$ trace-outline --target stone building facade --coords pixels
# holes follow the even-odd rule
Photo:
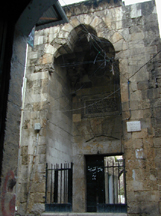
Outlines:
[[[22,112],[22,118],[20,147],[20,157],[18,162],[17,211],[22,215],[26,213],[39,214],[45,211],[45,195],[50,197],[50,191],[45,191],[46,162],[50,168],[56,164],[67,163],[73,163],[72,200],[72,211],[80,213],[88,211],[88,202],[87,167],[88,161],[92,161],[97,166],[96,161],[104,160],[104,157],[122,155],[125,159],[127,215],[131,216],[138,215],[161,215],[161,201],[160,141],[161,132],[160,115],[160,42],[155,1],[150,1],[129,6],[125,6],[121,0],[108,1],[102,0],[98,1],[92,0],[64,7],[69,23],[41,30],[35,32],[34,48],[29,47],[26,68],[26,89],[24,105]],[[127,123],[131,123],[133,128],[127,127]]]

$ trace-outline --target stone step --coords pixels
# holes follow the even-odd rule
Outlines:
[[[127,213],[68,213],[70,212],[66,213],[50,213],[46,212],[46,213],[41,214],[41,216],[127,216]]]

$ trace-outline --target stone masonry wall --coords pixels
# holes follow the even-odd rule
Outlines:
[[[72,123],[71,112],[62,112],[65,110],[71,110],[71,98],[69,86],[69,83],[67,82],[66,71],[65,71],[55,67],[55,71],[54,69],[53,72],[50,77],[49,88],[49,102],[50,102],[48,114],[47,133],[47,153],[46,155],[47,163],[55,165],[56,163],[60,165],[62,163],[71,163],[72,161]]]
[[[19,184],[19,189],[22,199],[18,198],[19,208],[20,212],[25,212],[24,207],[28,201],[28,211],[32,213],[39,213],[44,211],[44,203],[43,196],[45,188],[44,183],[45,161],[51,161],[58,151],[59,153],[58,158],[61,159],[66,151],[66,160],[70,160],[73,156],[74,168],[73,210],[78,212],[85,211],[86,206],[85,199],[84,154],[95,154],[99,151],[100,154],[117,153],[124,153],[126,168],[126,181],[128,213],[129,216],[161,215],[160,206],[160,184],[160,83],[160,54],[156,55],[160,48],[158,27],[156,10],[154,1],[128,6],[124,6],[120,1],[109,3],[105,1],[90,1],[69,6],[64,8],[69,20],[68,24],[46,29],[36,32],[35,37],[35,48],[29,50],[27,74],[27,87],[26,100],[24,114],[23,133],[22,131],[23,141],[21,151],[22,161],[20,167],[21,184]],[[71,106],[69,92],[69,88],[64,76],[65,72],[59,68],[53,68],[54,59],[62,55],[73,52],[73,47],[75,42],[78,38],[74,29],[81,24],[92,27],[96,32],[98,38],[103,38],[109,41],[114,47],[115,53],[115,59],[119,61],[120,81],[122,116],[115,121],[109,117],[102,118],[98,117],[94,119],[90,118],[83,119],[80,113],[73,113],[73,118],[71,118],[71,113],[54,114],[52,107],[57,106],[61,112],[64,105],[68,108]],[[35,122],[38,120],[42,126],[38,138],[37,153],[34,166],[36,171],[29,182],[33,160],[33,151],[37,141],[37,136],[33,128]],[[126,121],[141,121],[141,132],[127,132]],[[119,135],[119,140],[109,140],[109,138],[99,137],[95,135],[102,135],[103,125],[107,135]],[[30,189],[29,198],[25,197],[25,183]],[[53,147],[56,138],[59,144],[63,143],[60,148]],[[64,100],[55,100],[58,93],[59,97],[66,95]],[[61,134],[68,138],[64,147],[64,138],[60,139]],[[114,134],[110,132],[108,125],[112,125],[114,129]],[[79,97],[73,99],[73,105],[79,101]],[[78,185],[81,187],[81,192],[77,191]],[[72,144],[73,155],[69,150]],[[73,135],[71,130],[72,126],[71,119],[73,122]],[[61,93],[63,89],[66,93]],[[50,156],[48,152],[53,152]]]
[[[26,86],[25,101],[24,108],[22,112],[23,118],[22,122],[21,137],[20,165],[19,174],[18,185],[19,183],[17,200],[18,212],[24,213],[28,212],[28,209],[35,212],[44,210],[44,204],[45,182],[45,177],[44,179],[46,164],[46,133],[45,126],[47,122],[48,90],[48,86],[49,74],[45,67],[43,72],[32,73],[31,70],[34,64],[34,61],[27,60],[27,66],[30,65],[30,67],[27,67],[26,74]],[[41,130],[37,132],[34,128],[36,123],[41,123]],[[28,52],[28,59],[34,57],[31,52],[31,47],[29,47]]]
[[[68,89],[65,79],[63,70],[61,73],[60,69],[56,73],[51,63],[50,66],[44,57],[42,65],[35,66],[35,61],[37,61],[37,52],[41,47],[35,44],[34,53],[31,47],[28,48],[28,55],[26,75],[26,85],[25,102],[23,111],[21,142],[20,165],[21,167],[19,171],[19,185],[17,207],[18,205],[18,212],[24,214],[27,212],[32,213],[44,211],[45,181],[45,177],[46,162],[50,168],[51,164],[53,165],[72,161],[71,140],[71,121],[72,123],[71,114],[63,114],[60,110],[65,108],[71,109],[69,93],[67,93]],[[34,131],[35,123],[41,123],[41,131]],[[66,91],[64,91],[65,85],[66,87]]]

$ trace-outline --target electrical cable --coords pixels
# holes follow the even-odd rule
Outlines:
[[[71,63],[61,64],[56,64],[57,66],[64,67],[71,67],[85,64],[95,64],[95,62],[102,62],[105,60],[100,60],[94,61],[96,60],[92,61],[85,61],[74,63],[76,62]],[[96,57],[97,57],[97,56],[96,55]]]
[[[161,52],[161,50],[160,50],[151,58],[149,59],[151,60],[149,60],[137,70],[134,74],[129,77],[130,80],[133,76],[134,76],[144,67],[152,60]]]
[[[76,14],[73,14],[73,13],[70,8],[66,3],[64,0],[62,0],[66,6],[70,11],[74,16],[75,15],[76,18],[80,24],[84,29],[88,36],[88,34],[92,35],[91,34],[88,30],[80,21],[77,17]],[[100,50],[98,50],[103,52],[105,51],[101,48],[103,47],[99,47],[101,46],[97,43],[98,42],[94,40],[95,42],[98,46]],[[94,39],[94,38],[93,37],[93,39]]]
[[[86,26],[82,25],[78,18],[76,17],[79,22],[81,25],[85,30],[85,32],[86,32],[92,35],[94,39],[94,36],[96,39],[96,40],[100,41],[99,37],[98,39],[97,36],[95,36],[95,35],[90,33],[85,27]],[[95,45],[99,45],[98,46],[101,50],[103,53],[103,50],[96,41],[93,41],[97,44]],[[137,73],[141,68],[145,66],[144,64],[140,69],[133,74],[129,79]],[[71,10],[68,6],[67,4],[68,9],[71,11]],[[77,33],[78,37],[79,37],[79,36]],[[64,3],[66,4],[65,1]],[[125,78],[127,79],[126,76]],[[98,51],[98,50],[97,49],[97,51]],[[99,52],[100,52],[100,51],[99,50]],[[107,55],[106,56],[107,58]],[[102,59],[102,61],[103,61],[103,60]],[[123,74],[123,76],[124,76],[124,75]]]
[[[87,107],[89,106],[84,106],[76,109],[66,110],[65,111],[55,110],[56,111],[65,112],[74,111],[86,108]],[[140,68],[144,67],[145,65],[149,63],[149,61],[150,61],[156,57],[161,51],[161,50],[156,54],[145,64],[141,67]],[[138,69],[133,75],[133,76],[140,71]],[[110,95],[111,96],[112,95],[119,90],[119,89],[115,91]],[[95,103],[100,102],[98,101],[94,103],[89,105],[90,106],[94,105]],[[103,100],[109,97],[109,96],[108,96],[104,98],[99,101]],[[129,78],[130,79],[132,76]],[[58,97],[57,99],[59,99]]]
[[[83,106],[75,109],[67,110],[60,110],[62,111],[58,110],[54,110],[53,112],[58,112],[56,111],[61,112],[69,112],[76,111],[87,108],[88,107],[95,105],[95,104],[100,102],[110,97],[114,94],[120,90],[120,88],[119,88],[114,92],[113,92],[107,96],[104,96],[106,97],[99,99],[101,100],[98,100],[95,102],[89,105]]]

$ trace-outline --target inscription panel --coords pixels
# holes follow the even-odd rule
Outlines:
[[[82,117],[96,117],[110,115],[114,115],[118,114],[119,111],[120,113],[120,102],[119,97],[113,97],[105,98],[102,95],[100,96],[97,95],[90,98],[89,97],[85,97],[82,99],[84,108],[84,110],[82,110]]]
[[[130,121],[132,122],[127,122],[127,132],[132,132],[141,131],[141,125],[140,121]]]
[[[116,99],[112,98],[108,99],[100,100],[93,100],[85,101],[86,110],[86,114],[92,114],[101,113],[105,113],[115,111],[119,110],[118,109],[118,107]]]

